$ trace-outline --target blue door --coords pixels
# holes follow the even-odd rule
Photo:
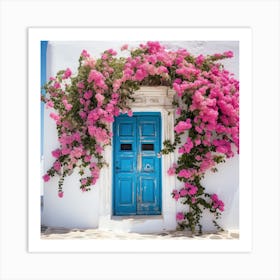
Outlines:
[[[118,116],[114,123],[114,162],[113,166],[114,172],[114,215],[156,215],[161,214],[161,159],[159,153],[161,149],[161,118],[159,113],[134,113],[133,117],[129,117],[125,115]]]

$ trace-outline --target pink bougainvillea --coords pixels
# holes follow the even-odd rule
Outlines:
[[[176,215],[176,219],[177,221],[181,221],[184,220],[185,216],[183,212],[178,212]]]
[[[218,198],[217,194],[214,194],[209,197],[211,198],[213,205],[214,209],[219,209],[220,211],[224,211],[224,203]]]
[[[177,214],[178,225],[182,228],[188,228],[194,231],[197,226],[201,227],[200,222],[201,208],[207,208],[217,216],[224,210],[224,204],[217,196],[206,193],[200,182],[204,174],[208,170],[216,171],[216,165],[226,159],[234,156],[235,150],[239,151],[239,82],[222,65],[220,60],[233,57],[233,53],[229,50],[220,54],[192,56],[186,49],[168,50],[158,42],[148,42],[128,51],[128,45],[124,45],[121,49],[130,55],[126,57],[116,57],[117,53],[111,49],[104,51],[99,58],[93,58],[85,49],[81,52],[78,71],[74,76],[71,69],[59,71],[55,77],[51,77],[45,88],[47,95],[42,97],[47,107],[55,110],[49,114],[56,124],[58,133],[59,147],[52,152],[54,163],[43,177],[45,182],[57,174],[60,178],[58,186],[59,197],[63,196],[62,186],[65,176],[70,175],[74,169],[78,168],[81,176],[80,187],[83,192],[87,191],[97,182],[101,168],[106,164],[103,157],[104,147],[110,144],[113,135],[110,128],[115,117],[122,113],[132,116],[132,112],[128,105],[128,101],[133,100],[133,93],[143,85],[156,86],[168,86],[175,91],[174,103],[176,120],[174,125],[175,141],[168,140],[164,141],[163,155],[178,150],[178,161],[168,169],[168,175],[177,177],[182,183],[181,189],[173,191],[172,196],[190,207],[185,213]],[[87,168],[91,175],[85,176]]]

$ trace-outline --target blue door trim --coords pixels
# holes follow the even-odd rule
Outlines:
[[[113,214],[118,216],[125,215],[157,215],[161,214],[162,198],[161,158],[157,157],[157,153],[161,151],[161,114],[157,112],[135,112],[132,117],[128,117],[126,113],[116,118],[113,127],[113,162],[112,166],[113,182],[113,198],[112,200]],[[152,131],[156,131],[154,136]],[[151,130],[153,126],[155,130]]]
[[[42,41],[40,42],[40,46],[41,58],[40,56],[41,64],[41,72],[40,70],[41,76],[41,87],[43,87],[47,80],[47,72],[46,74],[47,68],[47,53],[48,41]],[[41,102],[41,139],[40,143],[41,147],[41,156],[42,156],[44,151],[43,150],[44,132],[44,104],[45,103]],[[41,88],[41,92],[44,96],[45,94],[45,90]]]

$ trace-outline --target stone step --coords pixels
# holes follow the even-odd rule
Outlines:
[[[109,217],[105,217],[100,219],[99,224],[99,229],[102,230],[108,230],[125,232],[146,233],[157,233],[162,232],[166,230],[164,227],[164,220],[162,216],[112,216],[111,218]]]

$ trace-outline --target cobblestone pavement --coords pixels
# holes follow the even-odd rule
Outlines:
[[[205,233],[201,235],[193,235],[187,231],[168,231],[160,233],[142,234],[138,233],[124,232],[106,231],[97,229],[73,229],[59,228],[41,227],[41,239],[112,239],[127,240],[131,239],[135,240],[144,239],[191,239],[239,239],[239,231],[224,231],[208,233]]]

